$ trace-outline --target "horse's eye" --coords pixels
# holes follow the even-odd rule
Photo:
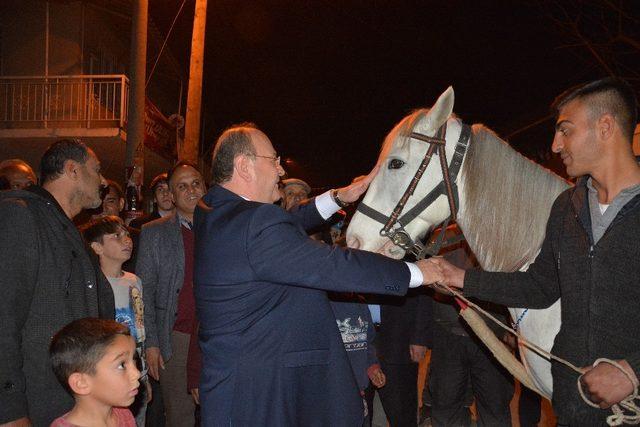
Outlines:
[[[389,162],[388,169],[399,169],[404,165],[404,161],[403,161],[399,159],[393,159]]]

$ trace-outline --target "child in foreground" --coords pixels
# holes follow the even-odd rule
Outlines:
[[[71,411],[53,421],[50,427],[73,427],[77,426],[98,427],[136,427],[135,420],[127,407],[132,404],[138,392],[140,373],[135,364],[136,346],[127,327],[115,321],[95,318],[84,318],[72,322],[59,331],[52,340],[50,347],[50,356],[53,370],[57,378],[64,388],[73,395],[76,403]]]

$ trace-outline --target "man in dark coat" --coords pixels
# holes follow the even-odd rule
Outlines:
[[[417,394],[418,364],[425,356],[427,348],[431,346],[432,324],[432,301],[423,288],[408,291],[407,296],[378,296],[372,295],[367,298],[376,330],[375,349],[387,381],[384,387],[377,389],[384,411],[391,426],[398,427],[408,427],[417,425],[418,398]],[[370,386],[366,391],[367,402],[373,411],[375,388]]]
[[[83,239],[71,220],[83,209],[96,208],[101,204],[100,186],[105,184],[96,155],[81,142],[74,140],[60,140],[48,148],[41,161],[41,187],[35,185],[26,190],[3,192],[0,197],[0,287],[2,294],[0,301],[0,413],[0,424],[12,422],[14,426],[46,426],[73,407],[74,400],[60,385],[51,370],[48,349],[51,337],[70,321],[85,317],[101,317],[111,319],[115,318],[113,293],[106,279],[88,253]]]
[[[446,277],[444,283],[464,289],[465,294],[513,307],[546,308],[561,297],[562,324],[551,352],[586,370],[580,382],[590,399],[603,409],[594,409],[582,401],[576,386],[577,374],[559,363],[553,362],[553,406],[560,425],[590,426],[603,425],[611,411],[603,410],[629,396],[637,387],[640,374],[640,314],[637,303],[640,293],[640,261],[638,239],[640,232],[640,166],[632,152],[632,139],[637,117],[637,104],[633,89],[625,82],[615,78],[608,78],[590,83],[561,95],[556,102],[558,116],[552,150],[560,155],[570,176],[581,177],[576,186],[559,195],[552,208],[540,254],[526,272],[496,273],[471,270],[466,272],[442,260],[436,260]],[[591,366],[599,357],[617,361],[625,372],[607,363]]]
[[[163,217],[173,215],[175,212],[175,208],[169,187],[168,176],[166,172],[160,174],[152,179],[150,186],[153,204],[153,211],[139,218],[135,218],[130,222],[129,226],[141,230],[143,225],[147,223]]]
[[[366,189],[374,174],[355,184],[321,195],[292,214],[272,204],[279,199],[278,182],[284,171],[268,137],[252,125],[241,125],[226,130],[219,139],[214,150],[212,168],[214,185],[203,199],[203,206],[196,209],[195,219],[196,248],[195,273],[195,296],[200,325],[199,333],[203,359],[200,393],[203,426],[246,426],[258,424],[280,426],[362,426],[364,407],[326,294],[327,290],[383,293],[403,295],[409,287],[436,280],[428,263],[408,264],[375,254],[329,246],[310,239],[304,230],[319,224],[347,203],[355,201]]]

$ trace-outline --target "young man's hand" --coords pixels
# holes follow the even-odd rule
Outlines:
[[[441,277],[437,282],[448,286],[457,288],[462,289],[464,285],[465,272],[466,271],[462,269],[455,266],[443,258],[441,257],[433,257],[428,260],[434,263],[438,266]]]
[[[587,392],[591,401],[604,409],[608,408],[614,404],[618,403],[634,392],[634,385],[625,374],[616,367],[608,363],[601,363],[594,367],[588,367],[584,368],[586,373],[582,376],[581,381],[583,390]],[[637,378],[631,367],[625,359],[616,361],[635,379],[637,384]]]

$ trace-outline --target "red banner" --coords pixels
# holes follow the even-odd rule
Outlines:
[[[145,126],[144,145],[151,150],[168,160],[172,162],[177,158],[176,139],[176,128],[148,98],[146,98],[145,107]]]

